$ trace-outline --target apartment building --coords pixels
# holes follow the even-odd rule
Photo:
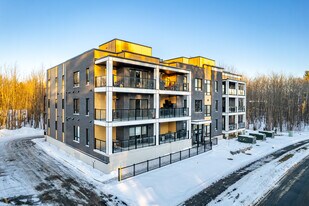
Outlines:
[[[170,153],[176,152],[211,140],[211,138],[220,137],[228,131],[226,126],[234,122],[227,122],[229,113],[222,113],[224,108],[231,107],[233,102],[227,105],[227,99],[234,97],[222,93],[227,88],[231,88],[234,81],[227,78],[227,73],[223,73],[223,68],[217,67],[214,60],[203,57],[180,57],[167,60],[163,60],[152,56],[152,47],[118,39],[114,39],[71,59],[48,70],[47,75],[46,108],[46,133],[50,137],[77,151],[99,160],[105,164],[102,170],[108,173],[120,167],[151,159]],[[236,121],[244,120],[238,115]],[[246,85],[237,82],[237,86]],[[241,97],[235,97],[238,102]],[[242,104],[237,102],[237,106]]]

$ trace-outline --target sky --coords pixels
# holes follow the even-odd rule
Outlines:
[[[253,77],[259,74],[282,73],[297,76],[303,76],[305,70],[309,70],[309,0],[196,0],[165,0],[131,1],[120,0],[114,1],[96,0],[0,0],[0,67],[16,65],[21,74],[28,74],[33,70],[46,69],[61,63],[70,58],[82,53],[114,38],[118,38],[150,46],[153,48],[153,55],[162,59],[168,59],[180,56],[204,56],[216,60],[217,66],[232,67],[238,72]]]

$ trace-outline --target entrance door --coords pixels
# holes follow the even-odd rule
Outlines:
[[[192,142],[195,146],[196,143],[198,145],[202,143],[203,142],[204,142],[203,126],[204,125],[192,125]]]

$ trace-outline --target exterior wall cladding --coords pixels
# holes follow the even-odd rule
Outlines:
[[[223,69],[206,63],[196,63],[196,58],[204,58],[200,62],[215,62],[203,57],[186,58],[184,57],[163,61],[151,56],[151,48],[141,45],[116,39],[101,45],[99,49],[90,50],[48,70],[47,74],[46,113],[47,122],[46,129],[47,135],[81,152],[110,165],[106,171],[111,171],[120,166],[124,166],[178,151],[203,142],[198,135],[202,135],[202,139],[209,138],[208,128],[212,137],[222,137],[222,114],[222,93]],[[110,110],[115,109],[120,111],[137,110],[135,100],[147,100],[147,105],[143,104],[142,109],[152,113],[146,113],[146,117],[134,111],[134,120],[127,116],[123,119],[118,120],[120,114]],[[74,72],[79,72],[79,86],[74,86],[73,78]],[[74,99],[79,99],[79,113],[74,115]],[[106,118],[97,118],[96,109],[105,111]],[[74,127],[79,126],[79,141],[74,140]],[[195,79],[202,79],[200,89],[195,89]],[[202,101],[202,110],[196,111],[196,100]],[[130,48],[133,56],[127,57],[122,53]],[[114,81],[119,81],[126,76],[126,82],[114,85]],[[106,82],[96,86],[98,76]],[[210,96],[206,84],[206,79],[210,81]],[[126,47],[122,50],[118,48],[117,41],[121,41],[121,46]],[[88,99],[88,107],[89,115],[86,114],[86,99]],[[88,146],[86,140],[86,128],[88,132]],[[206,110],[205,105],[210,105],[211,110]],[[99,50],[106,45],[107,51]],[[86,68],[89,72],[87,85]],[[201,128],[208,132],[198,133]],[[147,87],[149,78],[152,86]],[[105,52],[102,56],[95,52]],[[195,141],[191,135],[196,135]],[[130,112],[124,114],[131,116]],[[111,108],[105,108],[107,104]],[[100,146],[96,145],[99,140]],[[115,120],[114,115],[118,116]],[[131,135],[132,131],[136,132]]]

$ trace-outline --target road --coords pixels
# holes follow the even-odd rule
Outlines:
[[[35,143],[30,140],[35,137],[28,138],[16,139],[8,141],[0,141],[0,202],[8,202],[14,204],[41,205],[47,204],[50,205],[63,205],[67,206],[74,205],[125,205],[125,203],[113,196],[104,194],[99,191],[80,174],[70,169],[57,161],[35,146]]]
[[[240,169],[231,174],[208,187],[203,190],[186,201],[181,205],[192,206],[206,205],[213,200],[228,188],[239,180],[244,176],[258,168],[262,166],[279,157],[288,152],[305,144],[309,143],[309,140],[304,140],[276,151]],[[307,206],[309,205],[309,202],[307,202]],[[308,183],[308,187],[309,189],[309,185]]]
[[[273,206],[271,205],[290,206],[309,206],[309,158],[307,158],[299,164],[284,177],[278,184],[258,205]]]

